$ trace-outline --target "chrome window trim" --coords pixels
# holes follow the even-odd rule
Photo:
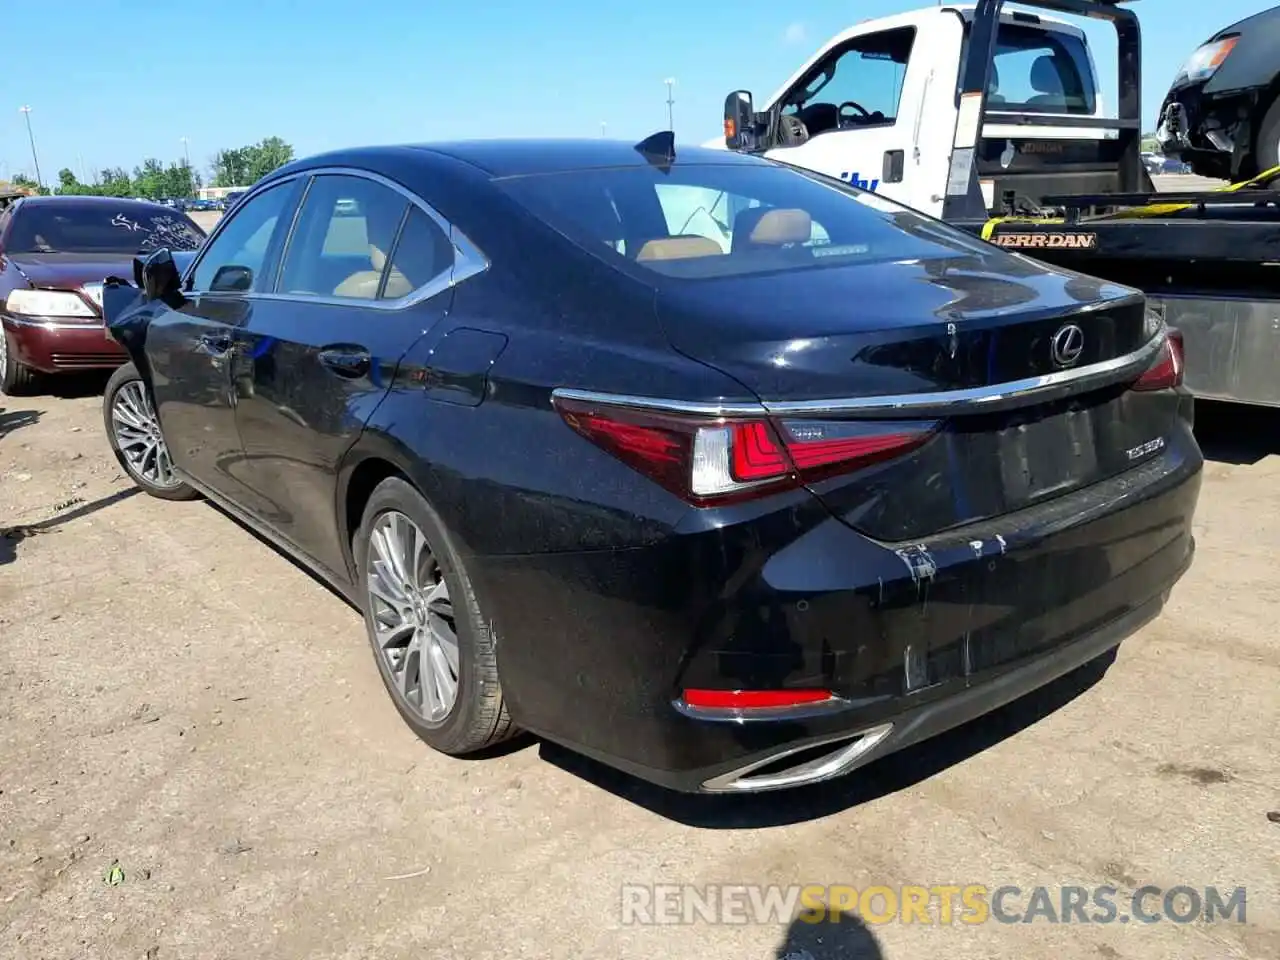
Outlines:
[[[996,411],[1022,405],[1029,400],[1044,402],[1083,390],[1095,389],[1121,382],[1131,376],[1135,378],[1148,368],[1165,342],[1167,336],[1163,332],[1132,353],[1094,364],[1035,377],[967,389],[906,394],[782,402],[704,402],[617,395],[565,388],[554,389],[551,397],[583,402],[627,406],[716,418],[772,416],[815,417],[826,415],[897,419],[905,415],[914,418],[939,418],[962,413]]]
[[[281,293],[201,291],[192,290],[187,292],[217,299],[290,302],[335,305],[392,312],[403,310],[428,300],[487,270],[492,262],[461,230],[447,220],[427,202],[399,183],[374,172],[351,167],[333,166],[304,170],[261,183],[250,190],[235,206],[240,207],[271,187],[303,176],[310,179],[296,208],[279,260],[273,288],[279,281],[294,229],[314,177],[326,175],[355,176],[375,182],[402,195],[409,203],[429,216],[442,231],[454,249],[453,264],[405,296],[392,300],[381,300]],[[210,235],[206,247],[216,238],[229,218],[224,218]],[[193,276],[202,257],[193,261],[187,276]],[[393,251],[388,251],[389,262]]]

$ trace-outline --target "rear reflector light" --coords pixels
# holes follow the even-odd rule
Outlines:
[[[832,691],[819,689],[769,690],[722,690],[686,689],[683,693],[683,701],[687,706],[705,709],[739,710],[787,708],[824,702],[833,699]]]
[[[694,505],[711,505],[795,487],[896,457],[922,445],[936,430],[937,422],[837,421],[734,419],[692,416],[611,403],[556,397],[553,404],[571,428],[656,482]]]
[[[1169,329],[1155,361],[1148,369],[1133,385],[1132,389],[1140,391],[1151,391],[1175,388],[1183,383],[1184,363],[1183,337],[1181,332],[1175,329]]]

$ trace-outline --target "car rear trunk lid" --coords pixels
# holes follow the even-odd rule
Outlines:
[[[907,436],[926,424],[931,436],[863,469],[828,477],[809,486],[833,512],[864,533],[885,541],[913,540],[1038,503],[1114,476],[1159,452],[1178,415],[1177,398],[1165,393],[1135,393],[1128,388],[1154,358],[1161,330],[1138,292],[1017,258],[991,272],[991,260],[949,259],[814,269],[775,275],[670,285],[658,295],[658,313],[675,348],[735,378],[758,395],[787,435],[814,434],[816,423],[873,434],[878,430]]]

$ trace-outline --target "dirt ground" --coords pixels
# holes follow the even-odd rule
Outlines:
[[[1209,463],[1196,525],[1200,554],[1163,616],[1124,644],[1108,672],[1089,668],[1012,707],[829,786],[752,798],[683,798],[659,792],[546,745],[523,741],[492,758],[462,762],[432,753],[406,729],[380,685],[358,614],[301,570],[205,502],[173,504],[135,494],[110,456],[103,434],[98,380],[59,385],[62,396],[0,397],[0,526],[15,528],[0,546],[0,956],[23,958],[467,958],[912,958],[1274,958],[1280,956],[1280,824],[1267,818],[1280,807],[1280,644],[1273,626],[1280,603],[1280,419],[1201,405]],[[622,884],[879,884],[1084,885],[1247,888],[1247,922],[1064,925],[791,923],[624,925]]]

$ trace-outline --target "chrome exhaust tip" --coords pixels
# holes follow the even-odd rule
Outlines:
[[[702,784],[702,791],[712,793],[748,793],[782,789],[810,784],[838,777],[850,770],[886,739],[893,729],[893,723],[884,723],[856,733],[836,735],[828,739],[782,750],[746,765],[709,779]]]

